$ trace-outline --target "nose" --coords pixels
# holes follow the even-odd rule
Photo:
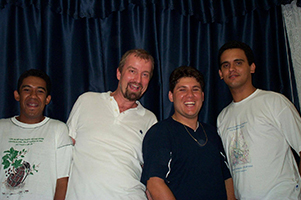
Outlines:
[[[194,95],[193,90],[189,89],[188,91],[187,89],[187,96],[190,97]]]
[[[30,94],[31,97],[33,98],[37,98],[38,94],[37,96],[37,91],[33,90],[32,90]]]
[[[235,65],[233,64],[234,63],[230,64],[229,70],[232,71],[235,69]]]
[[[141,83],[142,78],[142,74],[137,74],[136,78],[136,82],[139,83]]]

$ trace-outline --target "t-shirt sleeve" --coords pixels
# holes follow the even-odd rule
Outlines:
[[[150,128],[145,137],[143,141],[143,148],[142,146],[144,163],[141,182],[146,185],[147,180],[152,177],[157,177],[161,178],[165,180],[169,170],[169,163],[172,157],[171,152],[171,146],[168,135],[168,131],[157,124]]]
[[[220,154],[220,160],[222,169],[223,179],[225,180],[229,178],[231,178],[231,174],[230,174],[228,162],[223,146],[220,136],[216,133],[218,143],[217,143],[219,148]]]
[[[75,139],[76,139],[77,131],[76,133],[77,128],[79,115],[80,111],[80,106],[82,103],[82,98],[83,100],[82,94],[77,100],[73,106],[73,107],[69,115],[69,117],[67,121],[67,123],[69,130],[69,136]]]
[[[68,134],[68,129],[66,125],[62,123],[59,127],[57,139],[57,148],[56,153],[57,179],[64,177],[69,177],[70,170],[72,159],[72,152],[73,148],[72,141]]]
[[[281,131],[289,144],[298,154],[301,150],[301,120],[300,116],[298,112],[294,106],[286,97],[282,96],[282,102],[280,102],[280,108],[284,108],[278,113],[277,118],[277,123]]]

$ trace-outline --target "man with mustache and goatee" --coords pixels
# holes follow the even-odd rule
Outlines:
[[[74,142],[74,155],[72,168],[66,199],[104,199],[108,200],[125,199],[147,199],[145,192],[145,187],[140,181],[143,163],[142,152],[142,141],[147,131],[157,120],[154,114],[142,106],[137,100],[143,95],[147,88],[153,73],[154,65],[153,57],[147,52],[141,49],[130,50],[123,55],[117,69],[117,78],[119,81],[117,89],[113,92],[109,91],[104,93],[87,92],[79,97],[74,106],[67,122],[71,136]]]

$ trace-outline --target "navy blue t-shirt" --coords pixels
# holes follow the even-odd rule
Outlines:
[[[159,122],[150,128],[145,137],[143,143],[143,151],[144,165],[141,180],[144,185],[150,177],[157,177],[162,178],[173,193],[177,200],[218,199],[218,200],[227,199],[225,185],[224,181],[231,177],[230,173],[226,164],[226,159],[221,140],[217,133],[215,128],[207,124],[202,123],[208,138],[206,145],[201,146],[191,137],[187,131],[202,144],[207,140],[201,124],[195,132],[190,128],[176,121],[170,117],[167,119]]]

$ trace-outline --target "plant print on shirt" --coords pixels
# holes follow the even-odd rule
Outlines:
[[[37,167],[35,164],[32,165],[28,162],[24,160],[24,158],[27,152],[27,150],[23,149],[19,151],[11,147],[10,149],[3,152],[4,156],[3,155],[2,159],[3,171],[4,169],[6,175],[6,179],[4,183],[7,188],[12,189],[18,189],[22,187],[25,183],[24,183],[28,175],[32,175],[35,173],[33,172],[38,172]]]

